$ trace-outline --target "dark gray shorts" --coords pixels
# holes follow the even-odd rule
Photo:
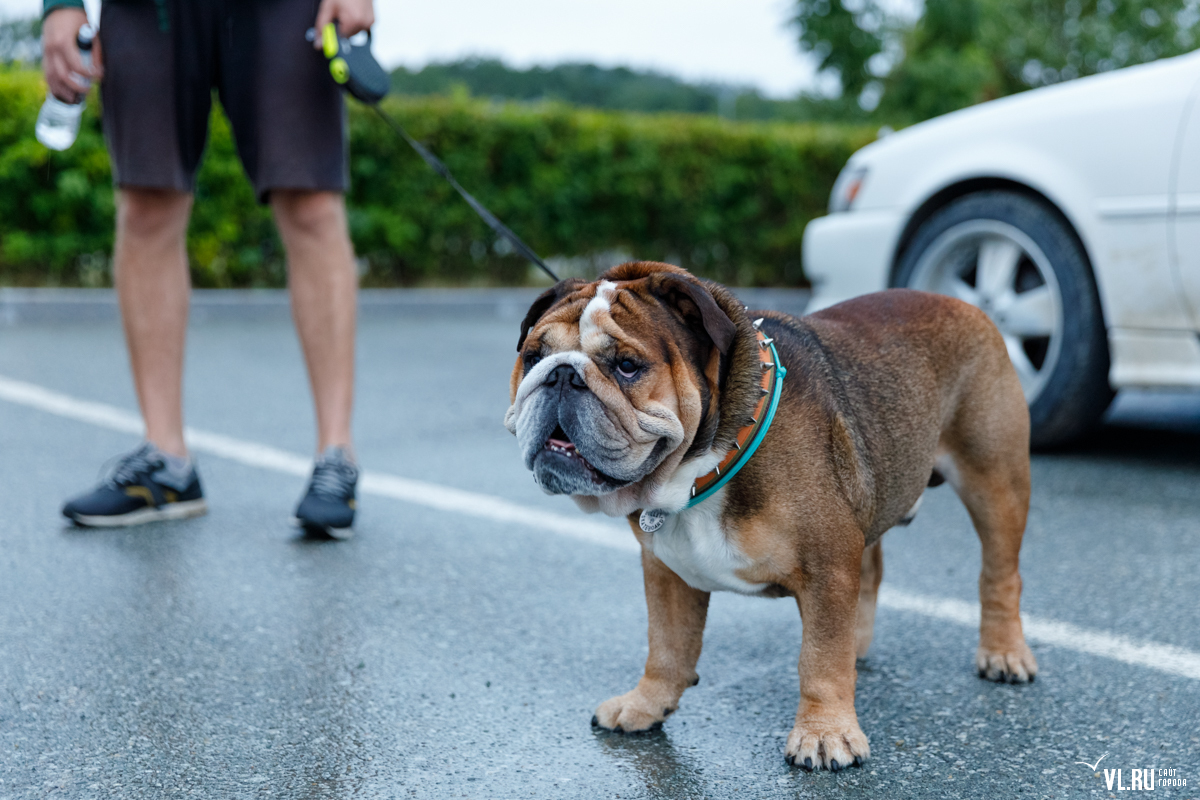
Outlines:
[[[100,33],[106,72],[101,87],[103,124],[117,186],[194,191],[196,172],[204,147],[214,89],[232,125],[239,157],[261,203],[273,188],[344,191],[348,186],[348,141],[346,113],[341,92],[329,75],[326,60],[304,37],[316,18],[318,0],[168,0],[166,19],[161,19],[154,1],[110,0],[102,5]]]

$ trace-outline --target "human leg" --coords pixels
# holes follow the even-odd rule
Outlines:
[[[116,238],[114,251],[115,279],[134,382],[146,428],[147,443],[118,460],[110,474],[94,489],[67,502],[63,514],[80,525],[110,527],[190,517],[205,513],[206,507],[197,472],[188,460],[182,421],[182,373],[190,284],[184,244],[192,196],[186,192],[126,187],[118,190]]]
[[[316,409],[318,453],[332,446],[348,448],[351,442],[351,421],[353,397],[357,277],[352,248],[348,234],[343,196],[338,192],[299,190],[273,190],[271,194],[271,204],[287,255],[293,316],[304,353]]]
[[[349,537],[356,507],[355,489],[358,473],[351,451],[357,275],[347,228],[343,194],[348,185],[346,116],[340,90],[330,78],[326,64],[303,37],[315,18],[316,0],[281,0],[245,6],[231,25],[235,34],[220,51],[222,66],[218,92],[229,117],[243,165],[261,202],[270,202],[286,250],[294,318],[306,361],[316,410],[318,456],[310,484],[295,513],[295,521],[308,530],[340,538]],[[252,51],[253,70],[237,68]],[[244,79],[252,72],[257,80]]]
[[[182,433],[181,382],[190,284],[186,251],[186,233],[199,150],[185,152],[180,136],[202,150],[212,93],[189,76],[204,73],[200,66],[177,62],[173,34],[162,29],[154,7],[140,4],[104,4],[100,34],[105,53],[106,75],[101,87],[105,137],[113,167],[117,204],[114,274],[137,394],[146,424],[147,439],[168,455],[187,455]],[[194,36],[207,27],[195,20],[187,20]],[[179,113],[185,112],[191,124],[181,126]]]
[[[178,191],[127,187],[118,190],[116,241],[114,251],[114,275],[135,385],[146,428],[146,438],[164,452],[176,456],[187,456],[182,417],[182,375],[190,286],[185,242],[192,195]]]
[[[101,88],[104,130],[116,186],[117,214],[114,274],[135,384],[146,427],[146,442],[115,460],[100,484],[67,502],[62,513],[82,526],[118,526],[204,514],[206,508],[198,475],[189,458],[183,436],[181,381],[190,287],[185,241],[198,150],[190,160],[181,150],[178,112],[182,105],[191,110],[196,130],[190,131],[190,142],[202,149],[211,91],[194,81],[182,80],[176,69],[182,67],[184,76],[196,72],[176,62],[172,36],[161,28],[153,4],[104,4],[100,36],[107,68]]]

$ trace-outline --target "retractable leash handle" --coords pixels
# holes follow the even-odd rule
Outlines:
[[[368,30],[366,45],[356,45],[346,38],[339,37],[335,23],[328,23],[321,32],[321,49],[328,62],[331,76],[343,89],[361,102],[373,108],[380,117],[425,160],[428,165],[451,185],[494,232],[508,241],[516,251],[542,270],[557,282],[559,278],[532,249],[459,184],[444,164],[426,148],[410,136],[397,121],[379,107],[379,101],[389,92],[390,78],[370,52],[370,34]],[[316,30],[310,28],[305,37],[310,41],[316,40]]]
[[[329,61],[330,72],[333,79],[355,98],[368,105],[376,105],[389,91],[389,77],[370,52],[371,34],[368,30],[366,45],[355,45],[347,38],[339,37],[335,23],[327,23],[321,33],[323,54]]]

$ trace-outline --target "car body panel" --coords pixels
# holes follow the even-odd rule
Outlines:
[[[813,220],[805,229],[802,245],[806,273],[815,286],[808,310],[814,311],[867,292],[888,287],[892,255],[909,216],[897,210],[874,210],[845,214],[834,214]]]
[[[1109,377],[1110,383],[1114,388],[1139,387],[1190,388],[1200,387],[1200,340],[1193,332],[1140,330],[1114,328],[1108,331],[1111,363]]]
[[[1113,385],[1170,377],[1168,385],[1200,385],[1200,353],[1182,345],[1165,347],[1170,361],[1154,368],[1152,358],[1136,369],[1124,363],[1126,356],[1144,357],[1149,343],[1160,340],[1137,332],[1161,332],[1170,343],[1194,336],[1198,326],[1194,306],[1200,307],[1200,152],[1194,154],[1193,180],[1187,186],[1195,200],[1191,226],[1174,224],[1173,194],[1185,127],[1200,79],[1200,54],[1192,54],[1004,98],[931,120],[872,143],[853,155],[846,169],[866,168],[866,177],[850,211],[815,219],[806,230],[804,244],[805,267],[814,284],[813,309],[890,285],[909,222],[936,196],[968,181],[1006,182],[1028,188],[1054,204],[1077,234],[1092,265],[1110,337],[1119,329],[1122,338],[1113,345]],[[1178,258],[1184,240],[1196,254],[1194,262]],[[1200,121],[1198,117],[1190,128],[1200,151]],[[1181,277],[1189,269],[1193,284]]]
[[[1200,84],[1192,92],[1178,140],[1171,201],[1172,209],[1170,227],[1173,266],[1183,293],[1198,329],[1200,329]]]

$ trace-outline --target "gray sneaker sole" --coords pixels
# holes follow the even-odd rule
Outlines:
[[[148,507],[121,515],[95,516],[75,514],[70,517],[77,524],[87,527],[129,527],[158,521],[179,520],[200,516],[208,513],[205,499],[198,500],[175,502],[158,508]]]

